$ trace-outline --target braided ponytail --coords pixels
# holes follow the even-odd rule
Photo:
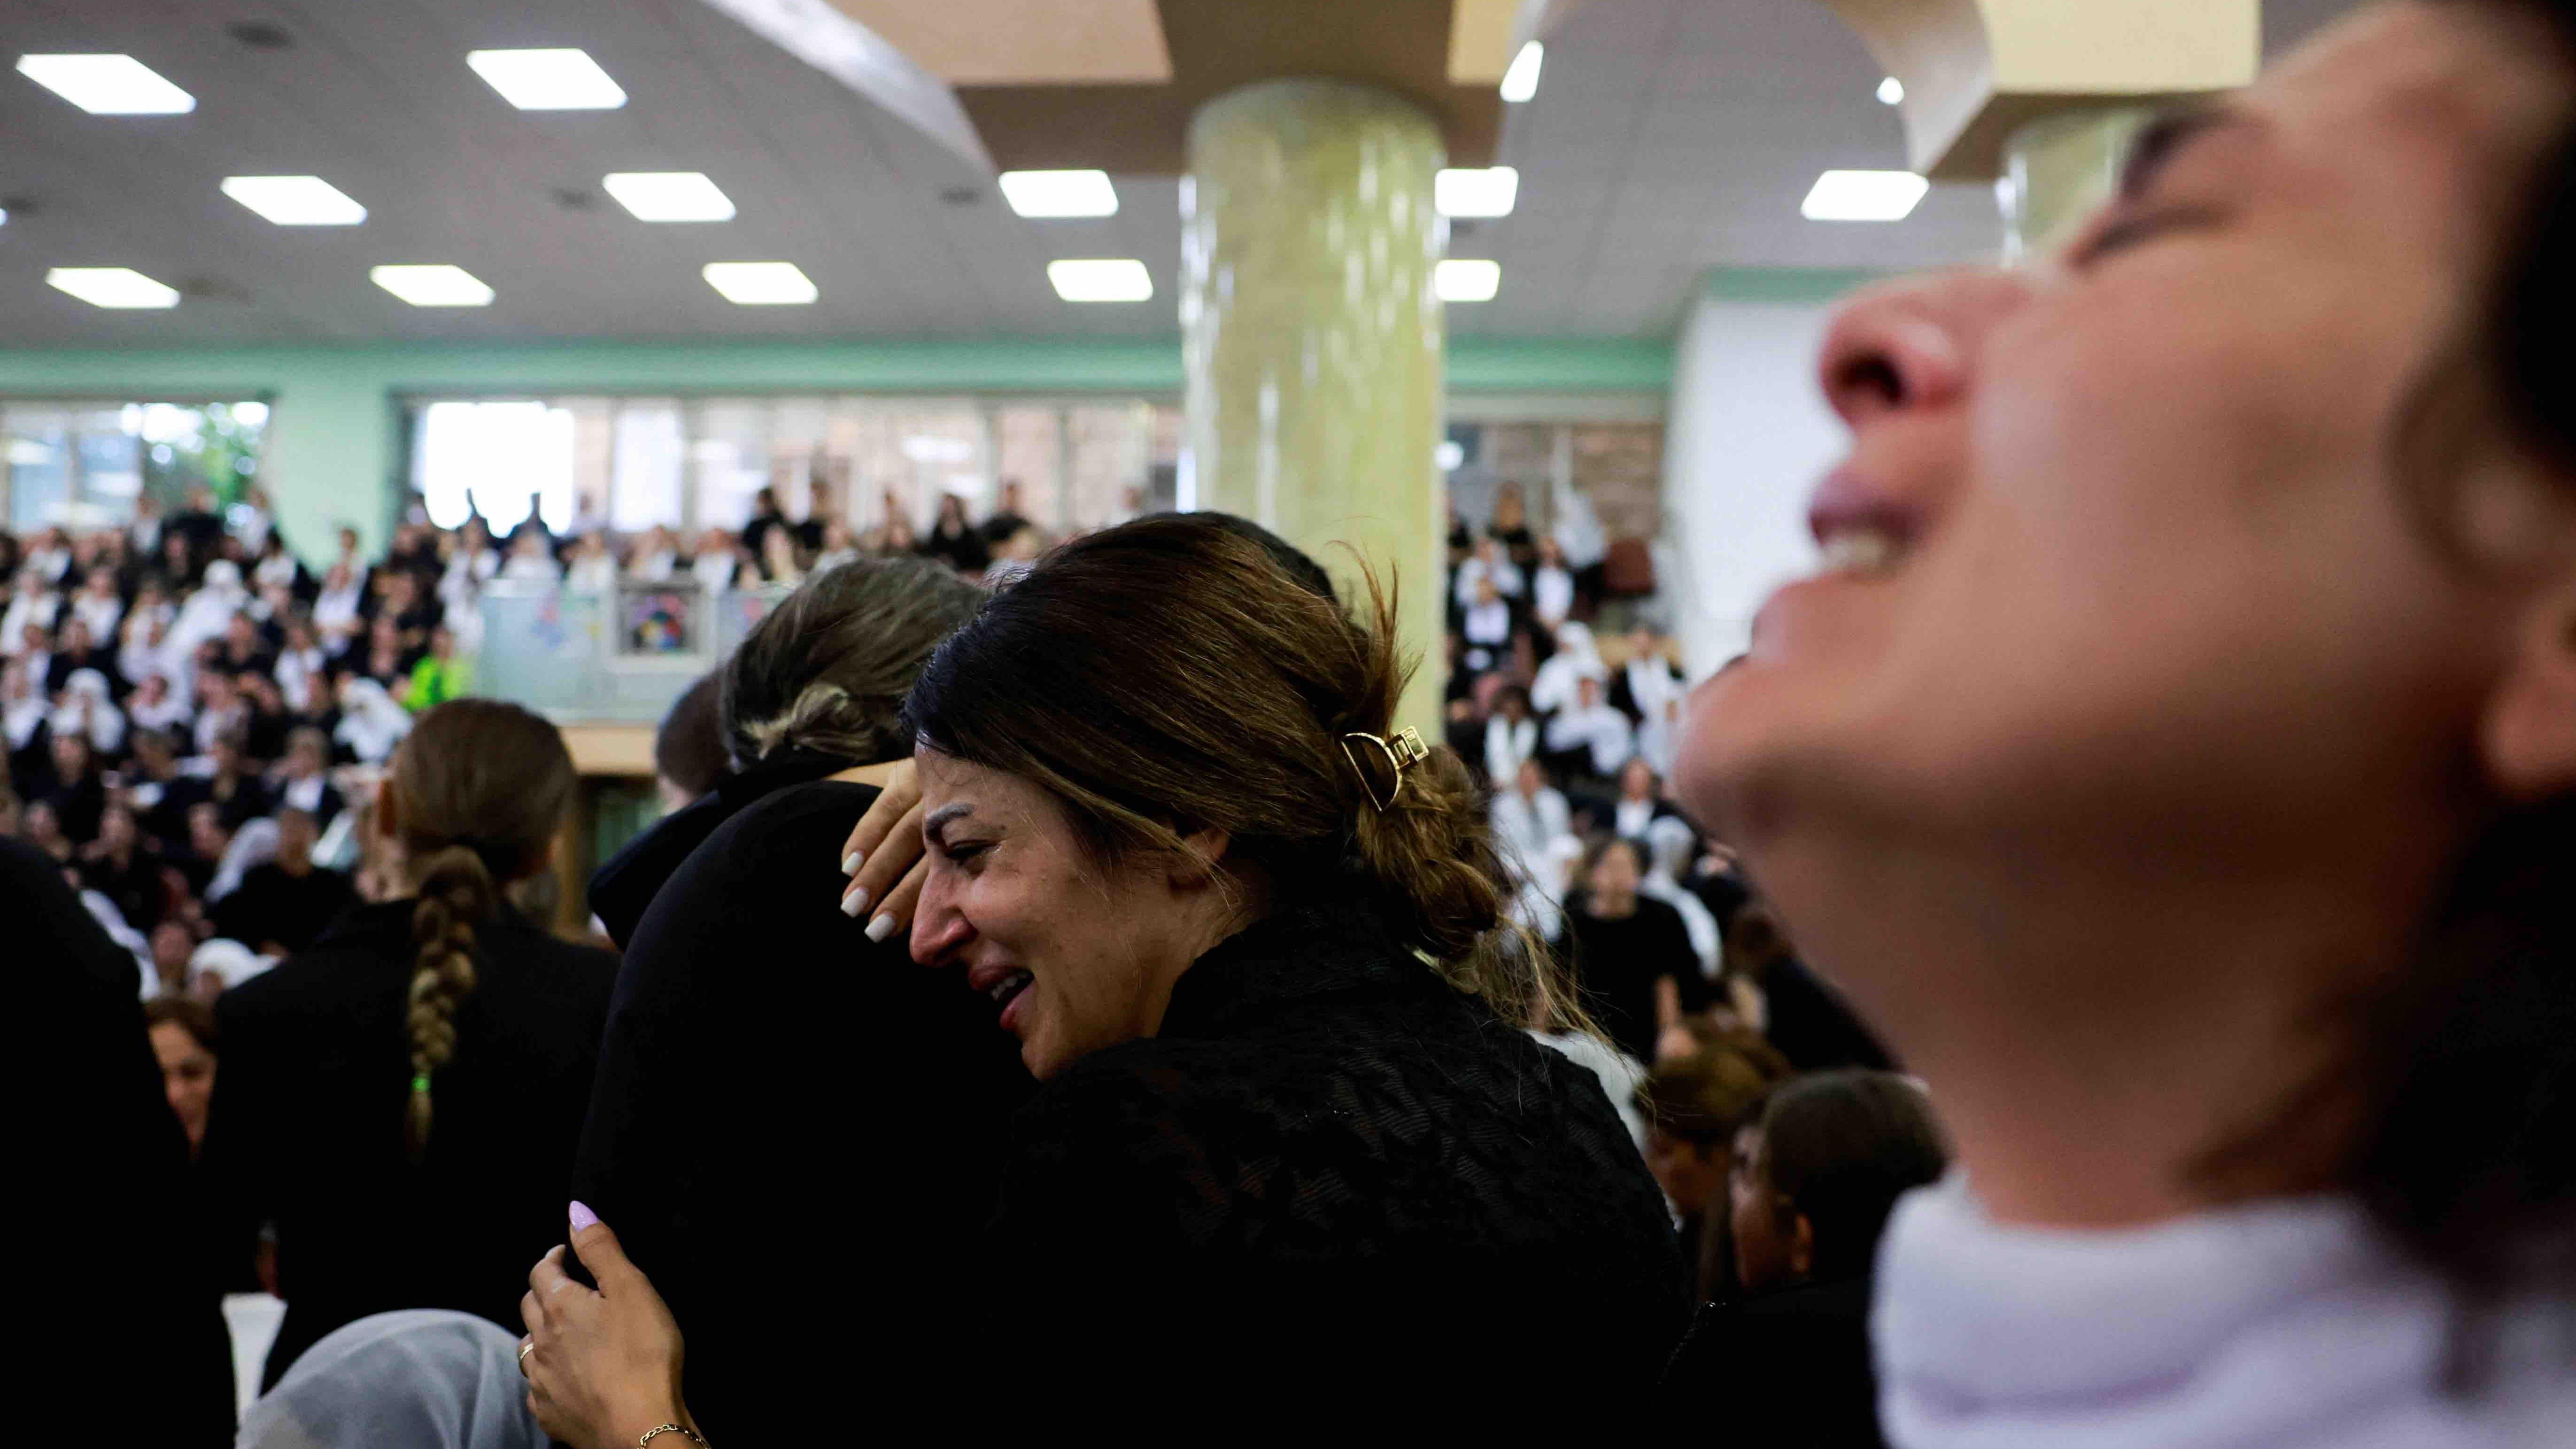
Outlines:
[[[453,1058],[456,1044],[455,1011],[477,983],[474,965],[475,925],[492,915],[498,890],[481,857],[468,847],[453,844],[435,853],[424,865],[412,922],[416,954],[407,1015],[412,1076],[406,1121],[406,1143],[416,1164],[424,1157],[433,1119],[432,1082],[435,1072]]]
[[[477,987],[477,927],[493,918],[502,901],[501,886],[541,867],[579,788],[568,751],[553,724],[518,706],[482,698],[445,703],[421,715],[391,760],[386,805],[416,899],[412,918],[413,964],[404,1016],[411,1075],[405,1115],[405,1140],[413,1162],[423,1162],[433,1122],[433,1088],[436,1075],[458,1053],[457,1009]]]

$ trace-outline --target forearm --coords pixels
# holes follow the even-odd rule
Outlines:
[[[1660,977],[1654,982],[1655,1012],[1658,1030],[1668,1030],[1681,1025],[1682,1013],[1678,983],[1671,975]]]

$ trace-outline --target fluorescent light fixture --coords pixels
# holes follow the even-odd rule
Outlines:
[[[1025,218],[1094,217],[1114,215],[1118,209],[1116,193],[1107,173],[1099,170],[1032,170],[1003,172],[999,177],[999,187],[1015,214]]]
[[[1824,172],[1802,204],[1802,213],[1807,219],[1827,221],[1886,222],[1899,221],[1910,215],[1929,188],[1926,179],[1914,173],[1899,171],[1831,170]]]
[[[389,265],[372,267],[369,276],[375,284],[414,306],[481,306],[491,304],[495,294],[489,286],[460,267],[443,264]]]
[[[164,309],[176,306],[181,296],[176,290],[126,267],[82,268],[50,268],[45,277],[49,286],[104,309]]]
[[[1877,98],[1882,104],[1895,107],[1903,102],[1906,92],[1902,81],[1893,76],[1887,76],[1880,84],[1876,92]]]
[[[1502,166],[1480,169],[1451,168],[1439,170],[1435,178],[1435,201],[1440,214],[1455,218],[1490,218],[1510,215],[1516,203],[1518,176],[1516,168]]]
[[[709,222],[731,220],[737,212],[728,198],[703,172],[661,172],[657,173],[617,173],[604,176],[602,186],[637,219],[650,222]]]
[[[27,54],[19,57],[16,70],[92,115],[185,114],[196,108],[194,97],[130,56],[122,54]]]
[[[1441,301],[1451,303],[1479,302],[1491,300],[1499,290],[1500,268],[1498,262],[1481,259],[1448,259],[1438,263],[1435,272],[1435,289]]]
[[[220,185],[223,193],[277,225],[350,225],[365,221],[367,209],[317,176],[241,176],[225,178]]]
[[[1499,85],[1499,98],[1508,103],[1523,103],[1532,99],[1537,89],[1543,64],[1544,48],[1541,42],[1533,40],[1526,43],[1515,56]]]
[[[1049,262],[1048,278],[1061,299],[1070,302],[1135,302],[1149,300],[1153,295],[1153,285],[1143,262],[1135,259],[1066,259]]]
[[[575,48],[470,50],[466,63],[514,107],[524,110],[584,110],[621,108],[629,97],[585,51]]]
[[[701,272],[707,282],[726,299],[740,305],[793,305],[814,303],[819,297],[819,289],[796,265],[786,262],[724,262],[707,264]]]

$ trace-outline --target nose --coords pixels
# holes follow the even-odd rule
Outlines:
[[[1856,432],[1878,418],[1942,406],[1959,398],[1970,383],[1973,361],[1989,333],[2023,302],[2027,285],[2019,275],[2000,271],[1961,269],[1896,282],[1867,291],[1846,304],[1829,327],[1820,360],[1820,383],[1829,404]]]
[[[910,952],[919,965],[939,965],[953,956],[973,935],[972,928],[956,901],[955,894],[941,870],[930,870],[918,900],[910,937]]]

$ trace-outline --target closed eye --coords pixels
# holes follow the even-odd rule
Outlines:
[[[2109,255],[2174,232],[2209,226],[2219,220],[2215,209],[2201,206],[2172,206],[2157,208],[2135,208],[2120,206],[2102,220],[2074,249],[2070,262],[2079,269],[2091,265]]]

